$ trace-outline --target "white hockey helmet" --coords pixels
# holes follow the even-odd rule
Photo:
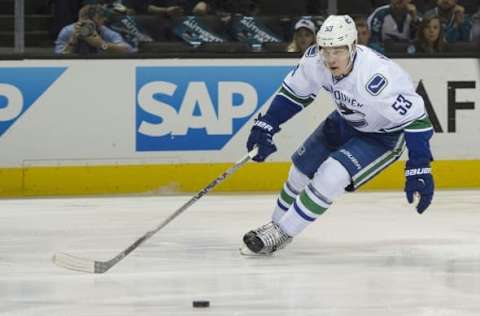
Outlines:
[[[320,48],[325,47],[330,47],[347,46],[350,54],[350,62],[353,60],[354,46],[357,40],[357,31],[354,20],[348,15],[330,15],[323,23],[321,27],[316,36],[318,44]]]

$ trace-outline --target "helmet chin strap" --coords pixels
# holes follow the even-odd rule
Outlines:
[[[354,42],[349,48],[349,62],[347,66],[348,69],[351,65],[353,69],[353,62],[355,57],[356,51],[356,46],[355,48],[356,43]]]

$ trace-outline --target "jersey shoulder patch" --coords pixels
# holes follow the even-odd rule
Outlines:
[[[385,76],[379,73],[376,73],[369,79],[366,85],[366,88],[367,92],[374,96],[375,96],[379,95],[384,88],[388,85],[388,81]]]

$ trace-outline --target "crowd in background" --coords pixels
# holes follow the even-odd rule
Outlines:
[[[125,53],[136,53],[153,42],[184,42],[191,46],[200,46],[206,43],[220,43],[245,42],[254,50],[271,43],[278,43],[277,49],[288,52],[302,53],[315,42],[315,35],[327,13],[328,1],[320,0],[276,1],[270,0],[50,0],[54,14],[54,23],[52,27],[52,36],[55,40],[55,54],[116,52]],[[359,44],[366,45],[382,53],[388,50],[413,54],[458,51],[459,43],[480,43],[480,0],[377,0],[349,1],[338,1],[338,14],[350,14],[357,24]]]

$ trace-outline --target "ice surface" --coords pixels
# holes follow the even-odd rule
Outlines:
[[[258,227],[269,219],[276,197],[272,195],[209,195],[199,201],[104,275],[93,275],[61,269],[50,261],[54,253],[61,252],[99,260],[110,259],[146,232],[159,224],[191,196],[2,200],[0,216],[0,315],[116,315],[254,315],[277,316],[284,315],[427,316],[480,315],[480,191],[441,191],[436,193],[433,206],[422,215],[418,215],[406,202],[402,192],[348,194],[342,198],[284,250],[271,257],[243,257],[238,252],[242,235],[250,229]],[[193,309],[193,300],[210,300],[210,308]]]

